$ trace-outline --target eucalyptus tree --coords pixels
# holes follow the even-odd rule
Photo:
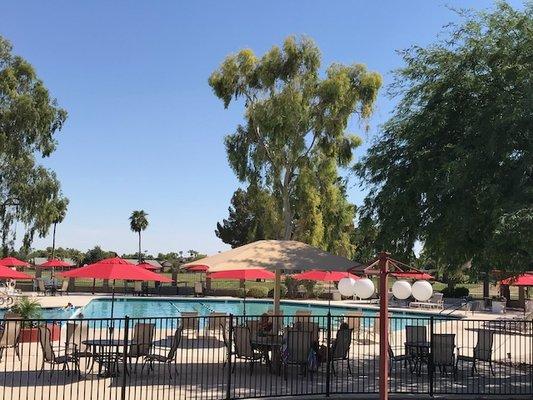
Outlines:
[[[141,236],[141,232],[145,230],[148,226],[148,222],[147,218],[148,214],[143,210],[137,210],[132,212],[131,216],[129,218],[130,223],[130,227],[132,231],[138,233],[138,261],[142,263],[142,253]]]
[[[352,150],[361,143],[358,137],[346,131],[351,116],[356,114],[364,120],[371,115],[376,97],[382,81],[380,74],[370,71],[362,64],[347,65],[334,64],[327,68],[324,77],[320,76],[321,60],[320,51],[314,42],[306,38],[299,40],[289,36],[281,48],[274,46],[261,57],[257,57],[251,49],[245,49],[227,57],[209,79],[209,83],[217,97],[221,99],[226,109],[232,101],[244,104],[244,123],[238,125],[235,132],[226,136],[225,141],[229,162],[240,181],[257,184],[268,189],[275,198],[282,217],[281,239],[290,239],[294,233],[295,201],[294,196],[297,189],[297,179],[303,168],[309,166],[314,153],[318,151],[341,166],[347,166],[352,158]]]
[[[370,190],[366,203],[366,214],[377,220],[379,225],[378,243],[409,255],[416,240],[421,240],[428,255],[448,268],[470,265],[484,271],[500,266],[508,271],[530,269],[533,256],[531,230],[533,190],[532,177],[533,109],[531,101],[533,90],[533,4],[526,4],[523,10],[517,10],[500,1],[493,12],[465,13],[463,22],[450,28],[449,35],[441,41],[424,48],[415,46],[402,52],[405,64],[396,74],[396,81],[391,90],[400,100],[394,115],[383,127],[383,131],[358,168],[359,175]]]
[[[55,150],[57,143],[54,135],[62,128],[67,116],[66,111],[57,106],[56,100],[52,99],[48,91],[30,64],[22,58],[12,54],[12,45],[0,35],[0,192],[0,222],[2,249],[4,255],[12,248],[15,237],[14,225],[19,221],[25,228],[23,246],[28,249],[36,232],[43,237],[53,223],[49,210],[59,203],[65,200],[61,193],[59,181],[53,172],[37,164],[35,158],[48,156]]]

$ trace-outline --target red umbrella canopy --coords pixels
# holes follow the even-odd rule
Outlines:
[[[55,268],[70,267],[74,266],[72,264],[58,259],[51,259],[43,263],[38,266],[40,268]]]
[[[162,268],[159,266],[153,265],[149,263],[145,262],[143,262],[136,265],[138,266],[148,270],[159,270]]]
[[[410,271],[407,271],[403,272],[398,272],[392,273],[392,276],[397,277],[395,278],[413,279],[427,280],[431,280],[435,279],[433,276],[427,273],[422,272]]]
[[[330,271],[314,270],[310,270],[299,274],[292,275],[292,277],[298,280],[308,280],[330,282],[337,282],[344,278],[351,278],[355,280],[360,279],[359,277],[355,275],[345,271]]]
[[[2,265],[0,265],[0,279],[33,279],[33,277],[29,275],[12,269],[6,266]]]
[[[61,274],[65,277],[101,279],[114,280],[158,281],[159,282],[172,282],[172,280],[162,275],[157,274],[144,268],[138,266],[118,257],[114,257],[99,261],[99,262],[75,269]]]
[[[266,279],[271,280],[275,278],[275,274],[265,269],[242,269],[238,270],[229,270],[210,273],[208,277],[212,279],[242,280],[247,280]]]
[[[207,272],[209,268],[208,266],[204,265],[194,265],[186,268],[187,271],[192,272]]]
[[[526,273],[519,276],[505,279],[500,282],[502,285],[523,286],[533,286],[533,273]]]
[[[24,261],[18,259],[14,257],[6,257],[1,259],[0,260],[0,265],[3,265],[9,267],[28,267],[31,265],[30,264]]]

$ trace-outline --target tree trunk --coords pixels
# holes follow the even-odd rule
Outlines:
[[[283,221],[284,225],[283,236],[283,240],[290,240],[292,235],[292,212],[290,202],[290,195],[289,191],[290,181],[290,175],[287,171],[285,174],[284,181],[282,188],[283,213]]]
[[[53,239],[52,248],[51,259],[54,259],[55,255],[55,249],[56,231],[56,223],[54,223],[53,226]]]
[[[483,279],[483,297],[484,299],[488,299],[490,296],[490,279],[489,274],[488,272],[484,274]]]
[[[141,231],[139,231],[138,234],[139,235],[138,242],[139,247],[138,258],[138,262],[140,263],[142,262],[141,257]]]

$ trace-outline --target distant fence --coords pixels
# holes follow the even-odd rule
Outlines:
[[[301,314],[289,316],[227,316],[219,313],[206,317],[177,311],[182,317],[99,319],[43,320],[24,321],[7,314],[0,340],[0,399],[12,400],[53,399],[229,399],[302,395],[320,395],[377,393],[379,380],[379,345],[378,318],[355,313],[342,316]],[[389,338],[390,393],[525,396],[533,396],[533,321],[494,321],[433,318],[391,317]]]

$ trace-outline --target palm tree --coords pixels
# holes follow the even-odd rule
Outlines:
[[[138,210],[132,212],[131,216],[129,217],[131,230],[138,233],[138,239],[139,249],[138,258],[139,262],[142,262],[142,258],[141,253],[142,255],[141,244],[141,232],[145,230],[148,226],[148,222],[147,218],[148,214],[143,210]]]
[[[55,208],[53,212],[52,218],[53,228],[53,239],[52,248],[51,259],[55,259],[55,254],[56,232],[56,226],[64,220],[66,213],[69,201],[65,197],[56,203],[54,207]]]

